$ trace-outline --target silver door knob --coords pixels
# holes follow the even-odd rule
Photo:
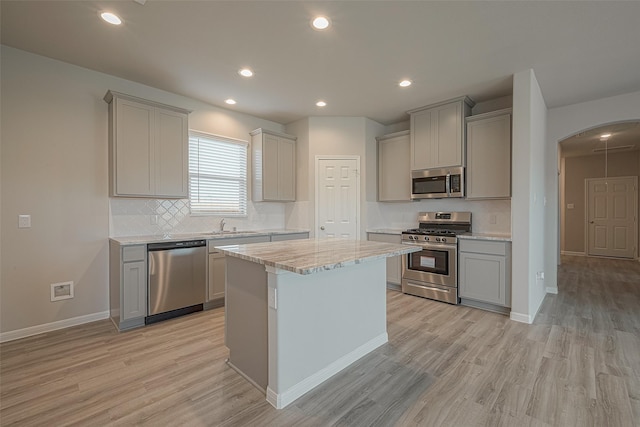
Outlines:
[[[325,227],[323,226],[320,227],[321,230],[325,230]]]

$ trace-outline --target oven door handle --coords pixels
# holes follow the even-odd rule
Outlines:
[[[458,245],[433,245],[422,243],[402,242],[402,244],[406,245],[417,246],[423,248],[423,249],[436,250],[456,249]]]
[[[438,287],[425,286],[424,284],[422,284],[418,285],[422,288],[435,291],[448,293],[452,290]]]

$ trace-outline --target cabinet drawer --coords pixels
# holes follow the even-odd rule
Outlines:
[[[474,240],[460,239],[460,252],[469,252],[485,254],[499,255],[506,256],[507,254],[507,242],[492,241],[480,240]]]
[[[146,245],[138,245],[134,246],[127,246],[123,248],[122,258],[123,262],[144,261],[145,259],[146,249],[147,251]]]

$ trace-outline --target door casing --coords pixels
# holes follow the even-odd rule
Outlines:
[[[355,160],[357,166],[356,194],[357,192],[356,201],[356,239],[360,240],[360,206],[361,202],[360,200],[361,172],[360,156],[354,155],[315,155],[315,206],[314,231],[314,236],[318,238],[318,231],[320,226],[319,221],[319,171],[320,161],[325,160]]]

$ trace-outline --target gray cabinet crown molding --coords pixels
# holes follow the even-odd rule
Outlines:
[[[487,119],[499,116],[508,114],[512,114],[512,108],[508,108],[484,113],[475,115],[467,116],[465,119],[467,123],[475,121]]]
[[[250,136],[255,136],[261,134],[268,134],[279,137],[284,138],[291,139],[295,141],[297,141],[297,137],[296,136],[284,133],[262,128],[258,128],[250,132]]]
[[[463,96],[455,98],[428,105],[410,110],[407,111],[407,114],[411,114],[430,109],[453,103],[462,101],[466,104],[471,108],[476,104],[474,100],[467,96]]]
[[[400,131],[376,137],[377,142],[395,138],[401,136],[406,136],[410,135],[410,130],[403,130],[405,131]]]
[[[106,103],[110,104],[114,98],[118,98],[125,99],[136,102],[142,103],[158,108],[170,110],[180,113],[186,114],[190,114],[192,110],[182,108],[145,99],[126,94],[112,90],[108,90],[103,98]]]

